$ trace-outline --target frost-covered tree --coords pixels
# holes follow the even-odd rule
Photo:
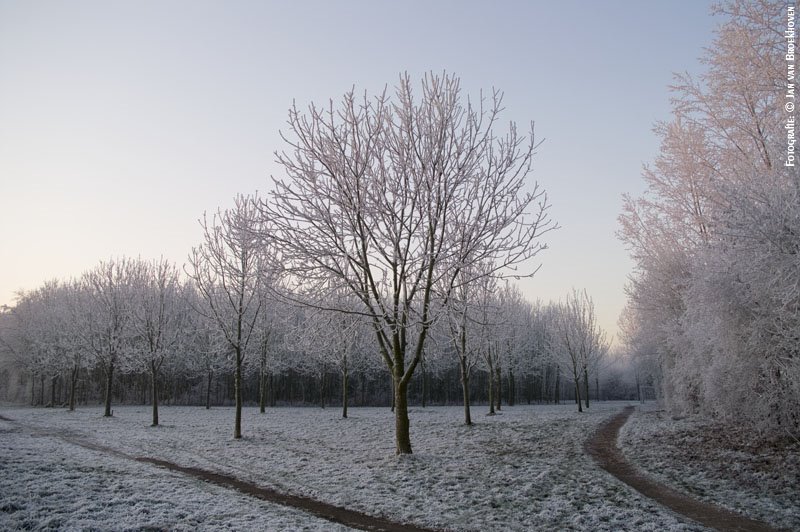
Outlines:
[[[83,275],[83,285],[89,296],[89,306],[83,313],[84,322],[82,328],[86,343],[91,346],[92,351],[100,365],[106,378],[105,388],[104,417],[111,417],[112,386],[115,369],[124,362],[130,348],[132,335],[130,324],[132,313],[132,285],[135,274],[135,262],[124,257],[116,260],[102,261],[98,266]]]
[[[203,243],[191,250],[187,272],[205,303],[198,308],[216,326],[233,352],[234,360],[235,413],[234,438],[241,439],[242,371],[251,341],[257,337],[256,327],[262,304],[258,289],[258,281],[267,259],[264,254],[263,237],[266,231],[265,225],[256,208],[256,199],[240,195],[234,198],[234,207],[215,213],[210,220],[206,215],[200,222],[204,236]]]
[[[770,433],[800,432],[800,411],[791,398],[798,388],[796,337],[797,281],[798,190],[800,185],[797,169],[786,165],[787,132],[783,105],[787,86],[784,57],[786,4],[772,0],[729,0],[714,8],[724,19],[703,59],[707,69],[697,77],[678,75],[673,90],[673,121],[656,127],[663,143],[654,165],[644,171],[647,191],[641,198],[626,198],[621,234],[638,265],[629,285],[631,321],[630,347],[657,373],[661,392],[670,410],[709,413],[732,422],[748,422]]]
[[[473,370],[480,360],[482,338],[486,306],[490,304],[491,293],[495,283],[491,277],[482,277],[472,270],[479,269],[482,265],[471,265],[460,270],[449,296],[445,298],[446,312],[442,320],[451,352],[457,356],[464,412],[464,424],[472,425],[470,398],[470,381]]]
[[[152,405],[152,426],[159,426],[158,404],[159,400],[159,390],[158,385],[159,373],[167,357],[179,355],[185,335],[189,309],[184,294],[185,290],[179,279],[178,271],[175,265],[162,258],[155,261],[138,260],[133,263],[134,274],[132,282],[131,326],[134,336],[134,346],[131,351],[131,363],[149,373],[151,381]]]
[[[575,388],[576,400],[579,412],[583,411],[581,402],[582,396],[581,379],[584,385],[583,398],[588,408],[589,365],[592,359],[607,350],[607,344],[606,335],[598,325],[593,301],[586,291],[574,290],[558,308],[558,328],[557,332],[560,352],[559,362],[561,366],[572,378]]]
[[[538,187],[527,183],[535,146],[532,131],[528,137],[519,134],[514,123],[503,136],[495,131],[502,106],[500,92],[474,102],[463,98],[457,76],[429,74],[424,77],[416,94],[411,78],[402,75],[392,97],[386,90],[374,97],[347,92],[339,104],[320,107],[312,104],[305,113],[293,105],[289,114],[289,132],[283,136],[290,149],[276,154],[286,176],[275,180],[274,194],[263,210],[275,225],[275,236],[290,278],[324,300],[331,291],[347,290],[360,301],[360,311],[373,326],[379,352],[392,376],[395,400],[396,453],[412,453],[407,400],[408,385],[423,353],[429,330],[436,317],[432,312],[436,286],[453,286],[463,266],[484,262],[493,265],[486,275],[500,274],[525,263],[542,249],[541,234],[552,227],[547,217],[546,197]]]

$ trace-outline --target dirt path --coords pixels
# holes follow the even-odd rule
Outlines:
[[[635,407],[626,407],[623,411],[603,423],[593,437],[586,442],[585,449],[599,464],[602,468],[646,496],[680,514],[709,527],[724,531],[775,531],[778,530],[762,522],[753,520],[718,506],[694,499],[667,486],[651,480],[640,473],[633,465],[626,461],[617,445],[618,432],[633,412]]]
[[[0,415],[0,419],[24,428],[31,431],[35,437],[54,437],[71,444],[112,455],[117,457],[154,465],[184,474],[227,488],[231,488],[251,496],[273,503],[295,508],[326,520],[360,530],[394,532],[434,532],[433,530],[396,522],[329,504],[307,497],[287,494],[238,479],[232,476],[192,467],[187,467],[163,460],[147,457],[137,457],[65,432],[37,428],[26,425],[16,420]]]

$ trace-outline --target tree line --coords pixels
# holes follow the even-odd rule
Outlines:
[[[638,265],[628,288],[630,303],[620,322],[628,345],[641,371],[655,379],[660,395],[675,413],[702,413],[727,422],[746,425],[769,437],[800,434],[800,281],[798,259],[800,248],[800,174],[792,163],[794,135],[787,124],[787,86],[786,42],[787,7],[785,2],[732,0],[719,5],[715,11],[726,18],[702,59],[706,69],[699,76],[677,75],[673,88],[673,118],[654,127],[661,140],[660,154],[642,174],[648,189],[640,198],[626,197],[620,234]]]
[[[47,282],[37,289],[20,294],[16,304],[0,312],[0,345],[17,370],[14,377],[27,386],[30,404],[74,408],[79,404],[103,402],[105,415],[112,416],[113,403],[152,404],[152,424],[159,425],[158,404],[165,399],[172,404],[214,405],[235,403],[237,386],[243,399],[264,409],[279,404],[340,406],[346,418],[349,405],[394,405],[393,383],[376,353],[369,323],[359,316],[301,306],[263,290],[254,292],[261,318],[253,321],[254,307],[244,314],[244,323],[255,323],[246,346],[238,356],[193,280],[167,261],[122,258],[103,262],[77,279]],[[416,404],[464,404],[464,423],[471,423],[471,404],[476,401],[487,406],[487,414],[493,414],[505,404],[574,401],[581,410],[591,399],[634,398],[636,391],[623,368],[610,367],[603,332],[592,322],[593,302],[584,292],[573,292],[565,302],[544,304],[526,302],[515,285],[506,283],[499,289],[482,293],[482,299],[459,303],[457,312],[449,311],[446,319],[435,324],[410,393]],[[227,321],[235,325],[238,318],[231,309]],[[241,364],[241,380],[236,380],[237,359]],[[10,376],[6,371],[3,386],[8,389]]]

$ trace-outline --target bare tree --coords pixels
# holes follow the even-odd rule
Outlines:
[[[581,379],[584,383],[584,399],[588,408],[588,374],[590,361],[597,353],[607,349],[606,335],[597,324],[593,300],[588,295],[585,290],[581,291],[574,290],[559,307],[559,327],[558,331],[561,353],[560,361],[565,370],[570,374],[574,382],[577,406],[579,413],[583,411],[581,400]]]
[[[132,260],[124,258],[100,263],[97,267],[84,275],[84,285],[91,299],[89,311],[84,315],[85,321],[84,333],[106,377],[104,417],[112,417],[111,404],[114,372],[130,345],[131,291],[131,284],[134,273]]]
[[[198,310],[206,315],[218,328],[233,351],[235,359],[234,380],[236,410],[235,414],[234,439],[241,439],[242,391],[242,371],[250,342],[253,337],[262,303],[258,295],[257,283],[264,259],[261,236],[265,233],[264,225],[257,213],[254,199],[239,195],[234,200],[234,208],[217,212],[210,221],[205,215],[200,222],[204,233],[204,242],[193,249],[189,257],[190,267],[187,271],[205,302]]]
[[[163,258],[157,261],[147,262],[139,260],[134,263],[134,277],[132,291],[132,315],[131,324],[136,337],[137,348],[132,351],[132,358],[150,374],[152,399],[152,426],[159,426],[158,404],[159,398],[158,382],[159,372],[167,356],[175,355],[183,338],[187,317],[186,299],[182,296],[184,289],[179,280],[176,266]]]
[[[412,453],[407,402],[408,383],[421,359],[433,316],[434,286],[445,285],[445,299],[457,282],[459,272],[467,264],[485,262],[493,266],[485,275],[499,275],[524,263],[544,248],[539,237],[552,225],[547,217],[546,196],[536,185],[525,189],[534,151],[533,131],[528,138],[519,135],[513,122],[503,137],[494,134],[503,99],[498,91],[474,104],[463,100],[457,76],[430,74],[423,78],[419,97],[408,75],[401,76],[393,100],[385,91],[375,97],[357,98],[351,90],[337,106],[318,107],[312,104],[304,114],[293,105],[289,114],[290,134],[283,136],[291,149],[276,155],[287,177],[275,180],[275,192],[262,211],[276,224],[276,239],[282,251],[287,273],[299,285],[324,297],[329,290],[348,290],[361,301],[361,313],[372,322],[380,353],[392,376],[394,386],[396,453]]]

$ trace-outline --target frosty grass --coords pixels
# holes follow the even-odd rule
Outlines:
[[[336,408],[278,408],[259,415],[257,408],[244,408],[243,440],[232,440],[233,410],[228,408],[161,407],[162,426],[151,428],[149,407],[115,407],[114,418],[103,418],[100,408],[79,408],[75,413],[57,409],[5,408],[0,413],[23,424],[0,421],[0,529],[207,530],[341,530],[345,528],[296,510],[271,504],[190,477],[63,441],[62,434],[110,447],[130,455],[159,458],[183,465],[221,472],[263,486],[403,522],[449,530],[705,530],[642,496],[598,468],[581,447],[598,425],[626,403],[593,404],[588,413],[578,414],[573,405],[504,407],[501,415],[484,417],[485,406],[473,408],[474,427],[463,426],[461,407],[411,408],[413,456],[394,455],[393,415],[388,408],[351,408],[349,419],[342,419]]]

